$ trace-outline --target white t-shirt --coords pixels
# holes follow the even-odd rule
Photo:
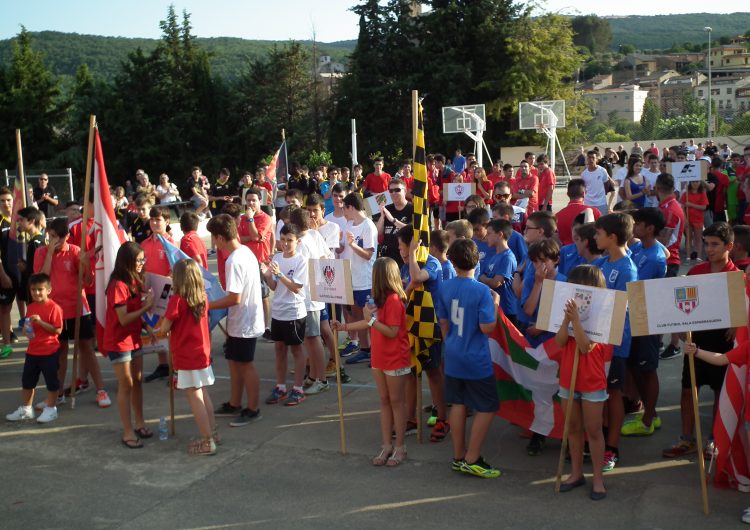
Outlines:
[[[333,212],[329,214],[325,215],[324,219],[329,222],[337,224],[342,232],[343,232],[345,228],[348,221],[346,219],[343,215],[339,217],[335,216]]]
[[[305,292],[306,288],[300,289],[296,294],[289,290],[281,281],[277,280],[271,307],[272,318],[282,321],[290,321],[302,318],[307,315]],[[296,284],[306,286],[308,282],[308,262],[306,257],[298,252],[293,256],[286,259],[281,252],[277,254],[271,260],[279,265],[280,272]]]
[[[337,223],[329,221],[316,229],[321,235],[325,241],[329,249],[333,250],[339,248],[340,244],[341,228]]]
[[[377,256],[378,235],[376,226],[369,218],[365,218],[357,226],[349,221],[344,229],[343,239],[344,249],[340,255],[342,259],[351,259],[352,285],[353,291],[370,290],[372,286],[372,269]],[[351,247],[347,242],[347,232],[352,233],[358,246],[364,249],[374,249],[370,260],[365,260],[353,251]]]
[[[581,173],[581,177],[585,184],[585,193],[584,204],[591,206],[600,206],[606,204],[606,195],[604,189],[604,184],[608,178],[608,173],[603,167],[597,166],[595,170],[591,171],[587,168]]]
[[[619,204],[623,200],[619,192],[623,185],[623,183],[627,174],[627,167],[623,166],[624,167],[618,167],[613,173],[612,179],[616,182],[617,186],[617,191],[616,195],[615,204]]]
[[[255,338],[263,335],[265,327],[262,304],[259,265],[256,257],[248,247],[242,245],[231,253],[227,259],[225,266],[226,284],[226,291],[240,295],[240,303],[229,308],[227,319],[227,332],[230,337]]]
[[[330,250],[322,236],[317,230],[307,230],[304,235],[300,238],[297,251],[307,259],[329,259],[333,257],[333,252]],[[309,281],[305,281],[305,301],[307,311],[319,311],[325,308],[325,302],[311,301],[311,295],[309,287]]]
[[[279,219],[276,226],[275,237],[275,241],[280,241],[281,235],[281,230],[285,224],[283,220]]]
[[[659,172],[651,172],[648,168],[644,168],[641,170],[641,174],[652,190],[654,189]],[[647,196],[645,200],[644,207],[658,207],[659,203],[658,197],[655,195],[651,196]]]

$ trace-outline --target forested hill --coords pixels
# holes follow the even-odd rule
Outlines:
[[[65,76],[74,76],[79,64],[86,63],[94,75],[103,79],[110,80],[121,71],[120,66],[130,52],[134,51],[139,47],[149,53],[160,40],[137,38],[111,37],[49,31],[31,33],[34,49],[44,53],[46,64],[54,74]],[[287,41],[262,41],[228,37],[217,38],[197,38],[195,42],[210,54],[210,60],[213,73],[225,79],[235,79],[246,70],[246,63],[265,56],[269,49],[276,44],[281,45]],[[335,62],[344,62],[353,49],[356,41],[341,41],[332,43],[317,43],[317,55],[330,55]],[[0,64],[8,64],[12,55],[12,39],[0,40]],[[308,50],[312,50],[312,41],[301,42]]]
[[[721,37],[729,37],[744,34],[750,30],[750,13],[738,13],[722,15],[702,13],[690,14],[614,17],[607,17],[612,33],[611,49],[616,50],[623,44],[632,44],[638,49],[665,49],[688,42],[693,43],[703,43],[708,38],[702,28],[711,26],[713,31],[712,37],[718,42]],[[127,59],[127,54],[140,46],[146,53],[156,46],[158,39],[111,37],[49,31],[31,33],[34,49],[44,52],[46,64],[54,74],[72,77],[80,64],[86,63],[95,76],[109,81],[120,72],[120,63]],[[212,70],[218,76],[225,79],[235,79],[243,72],[247,61],[263,57],[271,47],[286,41],[265,41],[226,37],[213,38],[196,38],[197,43],[209,52]],[[317,43],[317,55],[330,55],[334,61],[346,63],[346,58],[354,48],[356,41],[350,40],[330,43]],[[0,65],[9,63],[12,52],[12,39],[0,40]],[[312,41],[303,41],[305,47],[311,51]]]
[[[750,30],[750,12],[743,13],[723,14],[699,13],[669,15],[631,16],[614,18],[606,17],[610,25],[612,36],[611,48],[616,51],[619,45],[626,44],[633,44],[638,50],[649,49],[665,49],[688,42],[693,43],[700,43],[707,42],[707,35],[702,29],[707,26],[712,27],[712,39],[718,40],[722,37],[732,37],[744,34]],[[658,9],[658,3],[654,3],[654,8]]]

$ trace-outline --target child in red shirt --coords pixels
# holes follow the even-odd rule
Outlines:
[[[22,405],[14,412],[5,416],[8,421],[17,421],[35,418],[32,403],[40,373],[44,376],[48,393],[44,409],[37,419],[38,423],[48,423],[58,418],[56,405],[60,382],[58,376],[58,352],[60,344],[58,337],[63,328],[63,312],[59,305],[50,299],[51,285],[49,276],[45,274],[34,274],[28,279],[32,303],[27,306],[27,322],[31,323],[32,333],[27,332],[28,323],[24,326],[29,342],[25,359],[22,378]]]
[[[383,444],[380,452],[371,462],[376,466],[398,466],[406,457],[406,448],[404,442],[407,415],[405,394],[407,379],[411,372],[411,364],[409,340],[407,334],[405,305],[407,298],[402,286],[398,265],[392,258],[382,257],[374,262],[372,277],[372,290],[374,305],[368,303],[363,309],[365,320],[343,324],[336,321],[332,323],[334,329],[347,331],[371,329],[372,354],[371,361],[372,371],[380,397],[380,407],[381,431]],[[392,447],[392,427],[396,434],[396,447]]]
[[[177,374],[177,388],[184,390],[202,438],[189,443],[188,453],[192,455],[212,455],[216,453],[216,444],[220,443],[213,410],[213,404],[207,389],[215,380],[211,365],[211,350],[210,333],[208,327],[208,306],[202,274],[196,262],[188,259],[176,262],[173,271],[173,293],[169,300],[159,332],[163,334],[170,332],[170,349],[173,354],[173,364]]]
[[[593,482],[590,498],[594,500],[602,500],[606,495],[603,480],[602,462],[604,457],[604,440],[602,426],[603,408],[608,396],[605,363],[611,359],[613,350],[612,346],[592,342],[585,333],[581,324],[576,302],[571,299],[566,302],[563,322],[555,337],[556,344],[564,349],[560,365],[560,388],[559,395],[563,402],[563,411],[567,411],[567,402],[571,397],[570,387],[576,350],[580,351],[577,375],[572,397],[574,402],[569,420],[569,433],[568,437],[571,459],[571,472],[567,480],[560,485],[560,492],[566,492],[585,484],[583,469],[584,429],[588,439],[593,464]],[[580,265],[572,269],[567,282],[601,288],[606,288],[606,281],[600,268],[589,265]],[[573,330],[573,338],[569,333],[569,323]]]
[[[691,262],[703,256],[703,242],[702,233],[704,225],[704,216],[709,203],[704,181],[690,181],[687,192],[682,195],[680,202],[686,207],[688,226],[693,239],[693,251],[690,256]]]
[[[143,366],[143,354],[141,348],[141,338],[142,316],[153,306],[153,292],[145,293],[144,266],[145,261],[144,253],[139,244],[129,240],[118,249],[114,266],[105,291],[106,301],[105,323],[101,351],[110,359],[118,382],[117,397],[117,404],[123,428],[122,444],[129,449],[136,449],[144,447],[140,439],[150,438],[154,435],[145,425],[143,410],[142,372]],[[135,415],[135,430],[133,426],[131,412]]]
[[[208,257],[207,249],[204,243],[196,231],[199,225],[199,216],[193,212],[184,212],[180,218],[180,227],[183,233],[180,243],[180,249],[205,269],[208,270],[208,265],[207,261]]]

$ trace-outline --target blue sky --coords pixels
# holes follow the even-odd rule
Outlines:
[[[193,33],[201,37],[228,36],[263,40],[310,39],[314,28],[317,39],[322,42],[356,39],[358,18],[349,9],[358,0],[91,0],[0,0],[0,39],[12,37],[19,32],[21,23],[31,31],[49,30],[113,36],[159,38],[158,21],[164,18],[169,4],[173,2],[178,12],[185,10],[192,14]],[[605,3],[600,0],[548,0],[542,4],[548,11],[575,14],[595,13],[601,16],[612,15],[685,13],[688,3],[684,0],[630,0],[624,3]],[[747,0],[724,0],[706,7],[715,13],[728,13],[749,10]],[[696,3],[689,11],[699,10],[700,4]]]

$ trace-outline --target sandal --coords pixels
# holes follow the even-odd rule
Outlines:
[[[212,434],[212,438],[214,442],[217,446],[222,444],[222,440],[218,430],[218,426],[213,429]]]
[[[142,440],[135,438],[137,439],[121,439],[121,443],[126,447],[130,449],[139,449],[144,447],[141,441]]]
[[[379,454],[372,459],[372,465],[377,466],[385,466],[391,454],[392,448],[391,446],[383,446]]]
[[[406,446],[402,446],[400,447],[396,447],[391,455],[388,459],[386,463],[386,467],[395,467],[401,464],[405,459],[407,455]]]
[[[214,442],[210,437],[206,439],[200,439],[192,441],[188,446],[188,454],[195,456],[211,456],[216,454],[216,446]]]
[[[154,433],[151,430],[144,426],[145,427],[141,427],[134,430],[135,434],[141,439],[147,439],[153,437]]]

